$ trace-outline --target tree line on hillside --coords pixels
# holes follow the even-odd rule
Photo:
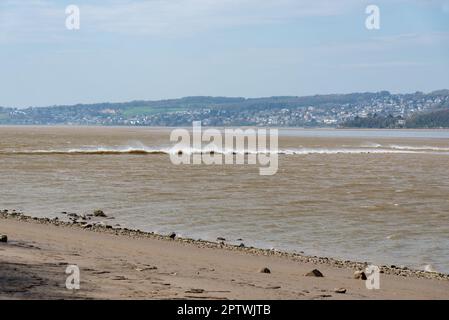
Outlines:
[[[444,109],[425,113],[421,113],[413,115],[407,119],[399,116],[394,116],[390,115],[386,116],[381,116],[376,114],[365,117],[357,117],[341,124],[340,127],[345,128],[374,128],[387,129],[410,128],[449,128],[449,109]]]

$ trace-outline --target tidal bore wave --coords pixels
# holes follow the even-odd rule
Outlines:
[[[449,148],[426,147],[391,146],[379,147],[354,147],[324,148],[320,147],[271,150],[230,150],[208,149],[200,149],[186,148],[182,149],[164,148],[108,148],[104,147],[98,148],[90,148],[47,150],[0,150],[0,155],[160,155],[183,154],[224,154],[222,155],[231,154],[237,155],[264,154],[295,155],[307,155],[320,154],[324,155],[347,154],[422,154],[449,155]]]

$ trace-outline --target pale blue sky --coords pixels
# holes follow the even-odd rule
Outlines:
[[[387,90],[398,92],[430,91],[449,87],[449,0],[338,0],[130,0],[57,0],[0,0],[0,106],[16,107],[173,98],[192,95],[237,96],[251,97],[281,95],[302,95]],[[71,32],[65,28],[65,6],[69,4],[77,4],[81,11],[81,30]],[[379,5],[381,15],[381,29],[372,31],[365,29],[365,9],[368,4]]]

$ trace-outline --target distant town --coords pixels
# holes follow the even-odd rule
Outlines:
[[[0,124],[33,125],[95,125],[118,126],[184,126],[191,125],[192,121],[202,121],[203,126],[261,126],[284,127],[348,127],[371,128],[438,128],[449,127],[449,90],[441,90],[428,93],[417,92],[408,94],[393,94],[389,92],[339,94],[298,97],[292,96],[261,98],[193,97],[155,101],[135,101],[123,103],[105,103],[64,106],[13,108],[0,107]]]

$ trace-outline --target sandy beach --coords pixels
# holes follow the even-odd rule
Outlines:
[[[447,275],[387,267],[382,268],[380,290],[367,290],[363,280],[354,279],[354,272],[364,266],[360,263],[315,257],[306,257],[284,253],[215,243],[185,239],[170,239],[170,237],[102,225],[87,227],[81,224],[32,217],[2,212],[0,216],[0,234],[7,235],[9,241],[0,244],[0,299],[449,299],[449,279]],[[67,290],[65,286],[67,264],[79,266],[81,277],[80,290]],[[304,275],[317,268],[324,276],[319,278]],[[271,273],[261,273],[262,268],[268,268]]]

